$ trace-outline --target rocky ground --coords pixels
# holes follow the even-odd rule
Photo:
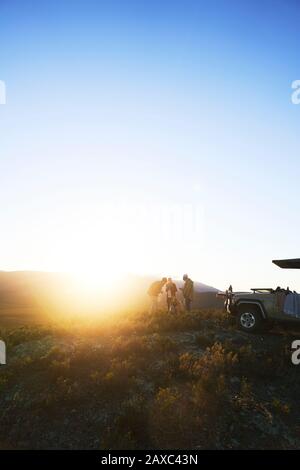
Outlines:
[[[173,318],[164,312],[151,316],[145,313],[120,317],[109,323],[89,325],[75,324],[64,326],[33,326],[2,329],[0,336],[7,342],[8,364],[0,367],[0,448],[60,448],[113,449],[150,448],[233,449],[248,448],[295,449],[300,447],[300,410],[297,403],[300,390],[300,366],[294,366],[291,361],[291,340],[300,338],[300,333],[288,327],[276,327],[267,334],[249,335],[237,330],[233,321],[219,311],[197,311]]]

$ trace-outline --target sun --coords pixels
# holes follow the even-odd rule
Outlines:
[[[121,282],[123,275],[120,271],[116,271],[108,266],[94,268],[90,267],[88,268],[84,267],[79,270],[74,271],[70,273],[70,277],[78,293],[84,296],[90,296],[91,299],[100,298],[106,298],[112,295],[114,290],[117,292],[118,288],[118,283]]]

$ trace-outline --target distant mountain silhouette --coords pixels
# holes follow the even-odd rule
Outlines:
[[[194,281],[194,291],[197,293],[207,293],[209,292],[216,293],[220,290],[213,287],[200,282]],[[178,287],[182,287],[184,283],[184,281],[179,281],[175,280],[175,282]]]
[[[0,325],[2,319],[6,316],[12,316],[21,318],[24,315],[39,316],[43,313],[62,312],[75,312],[78,307],[77,301],[74,297],[74,291],[70,290],[70,281],[67,275],[56,273],[43,272],[21,271],[10,272],[0,271]],[[128,304],[129,308],[147,308],[148,304],[148,298],[147,293],[149,285],[156,279],[150,277],[128,275],[126,290],[120,296],[119,304]],[[217,308],[222,306],[222,301],[216,298],[217,289],[200,282],[194,282],[194,295],[193,308]],[[183,281],[179,280],[174,280],[179,288],[183,286]],[[165,305],[165,296],[161,297],[161,305]],[[119,288],[116,284],[116,294]]]

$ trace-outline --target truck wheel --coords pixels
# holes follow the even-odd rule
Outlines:
[[[259,331],[262,327],[263,321],[260,312],[253,306],[249,305],[249,306],[245,305],[240,307],[238,311],[238,315],[237,317],[238,323],[238,327],[242,330],[250,333]]]

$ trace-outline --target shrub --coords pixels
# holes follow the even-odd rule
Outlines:
[[[121,403],[119,414],[113,419],[113,426],[110,425],[103,429],[101,440],[101,447],[105,449],[117,450],[128,449],[145,448],[149,442],[148,429],[148,410],[145,401],[139,396],[135,395],[135,396]]]
[[[228,374],[232,374],[238,362],[237,354],[232,351],[226,351],[220,343],[215,343],[211,348],[207,348],[205,352],[201,357],[195,356],[189,353],[186,353],[180,356],[180,370],[186,375],[193,378],[200,378],[213,388],[217,378],[221,375]]]
[[[35,340],[41,339],[48,335],[53,333],[53,330],[51,328],[35,326],[26,326],[22,327],[9,330],[1,330],[1,336],[7,344],[8,347],[14,347],[20,344]]]
[[[167,449],[175,449],[189,447],[195,439],[195,435],[200,432],[200,421],[196,413],[188,390],[180,390],[176,387],[168,387],[159,390],[152,405],[150,415],[150,426],[151,438],[154,448]]]
[[[272,403],[273,410],[280,414],[289,414],[291,410],[291,408],[289,404],[283,402],[279,399],[277,398],[273,398]]]

